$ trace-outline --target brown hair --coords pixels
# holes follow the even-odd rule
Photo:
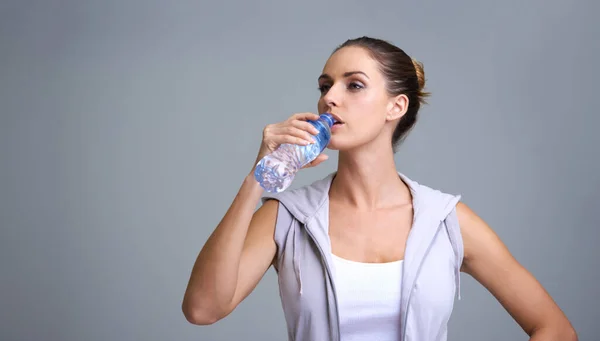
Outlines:
[[[421,104],[426,104],[426,98],[431,94],[424,91],[425,83],[425,78],[423,64],[407,55],[402,49],[384,40],[368,37],[362,37],[348,40],[334,50],[334,53],[344,47],[354,46],[366,49],[370,54],[372,58],[378,62],[380,69],[387,81],[386,85],[388,92],[391,96],[396,96],[404,93],[408,98],[409,105],[406,113],[400,120],[393,134],[392,141],[392,145],[395,150],[415,124],[417,120],[417,115]]]

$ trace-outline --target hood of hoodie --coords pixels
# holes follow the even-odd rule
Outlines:
[[[310,185],[279,193],[267,193],[262,197],[263,202],[269,199],[276,199],[283,204],[294,217],[301,223],[306,224],[322,208],[329,203],[329,190],[336,173],[334,172],[321,179],[314,182]],[[399,176],[408,187],[411,193],[413,202],[414,218],[419,218],[423,211],[425,201],[428,212],[435,212],[438,216],[434,218],[442,220],[453,210],[460,197],[447,194],[423,185],[409,178],[401,172],[397,172]]]

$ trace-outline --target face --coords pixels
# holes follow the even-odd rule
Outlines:
[[[318,82],[321,95],[318,102],[318,108],[319,114],[328,112],[343,122],[333,126],[331,141],[328,148],[336,150],[349,150],[371,142],[380,140],[391,145],[391,136],[396,125],[404,110],[402,96],[391,98],[386,90],[386,80],[378,68],[378,63],[369,55],[368,51],[360,47],[344,47],[333,54],[326,63]]]

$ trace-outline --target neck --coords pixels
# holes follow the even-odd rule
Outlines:
[[[358,150],[347,151],[339,153],[338,169],[330,188],[330,200],[343,203],[361,210],[372,210],[404,205],[410,202],[410,191],[398,175],[396,168],[392,146],[388,143],[389,147],[380,146],[363,146]]]

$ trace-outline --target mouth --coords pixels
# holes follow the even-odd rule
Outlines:
[[[341,128],[345,123],[341,121],[336,120],[331,128],[332,130],[332,132],[334,132]]]
[[[330,113],[335,120],[334,126],[336,125],[340,125],[344,124],[344,121],[338,116],[336,114]]]

